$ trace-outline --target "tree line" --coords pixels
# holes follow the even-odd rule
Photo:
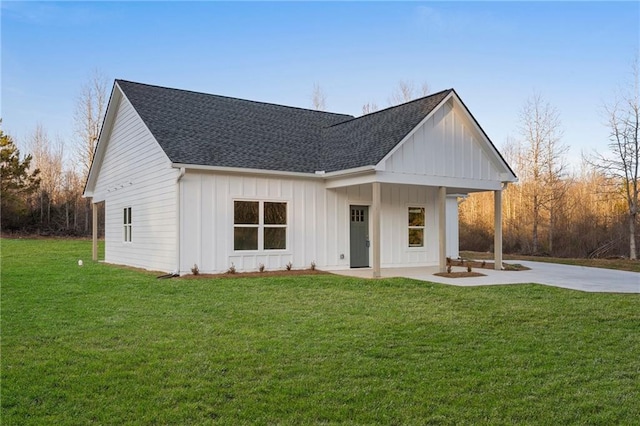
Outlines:
[[[562,130],[558,111],[537,93],[526,101],[521,111],[519,121],[519,138],[508,142],[502,151],[519,178],[519,182],[508,186],[503,192],[503,251],[513,253],[567,257],[612,257],[622,256],[637,260],[640,150],[640,116],[639,71],[636,61],[631,82],[609,103],[603,106],[603,115],[609,132],[608,151],[584,154],[578,171],[568,171],[566,159],[567,147],[562,140]],[[490,193],[478,193],[460,201],[460,249],[483,251],[493,250],[493,199]]]
[[[86,180],[93,158],[106,107],[109,84],[107,78],[96,70],[79,92],[73,118],[75,140],[66,142],[59,137],[52,139],[42,124],[37,124],[32,133],[22,144],[30,152],[25,155],[21,154],[14,139],[0,128],[0,162],[2,175],[0,223],[4,234],[27,234],[73,236],[89,235],[91,231],[91,205],[89,200],[82,197]]]

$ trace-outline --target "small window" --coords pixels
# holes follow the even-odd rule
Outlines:
[[[123,223],[124,228],[123,233],[123,242],[132,242],[132,209],[133,208],[129,207],[124,208]]]
[[[236,201],[234,201],[234,250],[286,250],[287,228],[287,204],[282,202]]]
[[[286,249],[286,235],[287,213],[287,208],[286,203],[278,202],[264,202],[264,250],[282,250]]]
[[[424,239],[425,217],[425,207],[408,207],[408,243],[409,247],[424,247]]]
[[[259,203],[250,201],[234,201],[234,250],[258,250],[259,215]]]

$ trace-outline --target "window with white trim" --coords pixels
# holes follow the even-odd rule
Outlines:
[[[424,247],[425,212],[425,207],[408,207],[408,247]]]
[[[234,201],[234,250],[238,251],[249,250],[285,250],[287,242],[287,202],[255,201]]]
[[[123,242],[132,242],[132,207],[124,207],[123,224],[124,227],[123,232]]]

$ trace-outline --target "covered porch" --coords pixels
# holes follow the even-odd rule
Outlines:
[[[431,253],[430,258],[433,265],[428,267],[407,265],[409,271],[421,271],[416,273],[423,274],[423,270],[437,272],[446,272],[448,254],[452,251],[448,244],[458,244],[457,229],[457,198],[465,196],[473,192],[492,191],[494,195],[494,248],[495,270],[501,270],[502,264],[502,191],[505,184],[501,182],[401,174],[381,171],[371,171],[349,177],[341,176],[335,180],[330,177],[326,184],[327,189],[365,187],[369,193],[367,197],[370,234],[367,238],[371,260],[365,268],[352,268],[344,273],[353,272],[354,276],[382,277],[387,276],[397,276],[398,266],[405,269],[403,265],[390,265],[382,259],[386,244],[393,244],[388,240],[389,232],[407,232],[409,214],[405,213],[405,217],[395,218],[395,223],[404,221],[404,228],[396,227],[391,230],[387,229],[390,221],[388,217],[384,226],[387,238],[383,236],[383,214],[390,215],[390,207],[398,214],[397,206],[390,206],[389,197],[383,200],[383,194],[410,187],[423,189],[432,196],[426,202],[432,205],[432,216],[428,229],[425,223],[425,231],[433,234],[425,244],[425,249]],[[447,213],[447,204],[452,198],[454,202],[455,214],[453,221]],[[452,232],[451,226],[455,227],[455,239],[447,235]],[[405,207],[412,204],[405,201]],[[354,204],[350,198],[349,204]],[[457,254],[457,245],[454,250]],[[405,241],[405,251],[407,246]]]

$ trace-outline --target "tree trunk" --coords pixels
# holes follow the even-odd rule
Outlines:
[[[555,220],[553,208],[552,207],[549,211],[549,219],[548,240],[548,251],[549,255],[553,256],[553,244],[554,228]]]
[[[532,253],[537,255],[538,251],[538,232],[539,212],[538,197],[534,195],[533,200],[533,213],[532,236]]]
[[[90,209],[90,205],[88,201],[85,204],[85,222],[84,231],[85,235],[88,235],[89,229]]]
[[[636,225],[637,213],[634,212],[629,215],[629,227],[630,249],[630,260],[637,260],[636,239]]]
[[[74,198],[74,208],[73,212],[74,216],[74,231],[78,232],[78,207],[77,198],[78,197]]]

